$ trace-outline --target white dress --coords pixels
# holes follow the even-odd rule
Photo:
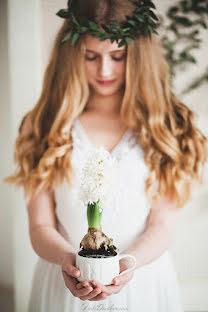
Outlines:
[[[150,263],[145,265],[134,271],[134,276],[123,288],[120,293],[109,296],[104,300],[98,301],[83,301],[78,298],[73,296],[69,290],[65,286],[60,266],[46,261],[41,258],[39,258],[35,268],[28,312],[67,312],[100,311],[155,312],[183,312],[180,290],[177,275],[170,255],[167,249],[160,257]],[[119,163],[117,181],[115,201],[112,206],[103,211],[102,222],[102,229],[105,234],[114,239],[114,243],[119,250],[120,254],[126,249],[145,228],[146,220],[150,209],[144,189],[144,183],[145,179],[148,174],[148,169],[144,162],[142,150],[136,142],[131,130],[127,129],[121,140],[112,151],[111,154],[116,157]],[[65,181],[61,186],[54,189],[56,205],[56,214],[58,222],[58,230],[78,251],[80,242],[83,237],[87,232],[88,228],[86,212],[76,195],[77,186],[81,183],[77,177],[75,185],[71,188]],[[75,119],[73,125],[72,133],[73,141],[72,165],[78,175],[82,167],[84,158],[89,148],[93,146],[79,120]]]

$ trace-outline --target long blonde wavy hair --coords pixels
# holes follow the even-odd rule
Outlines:
[[[123,99],[121,105],[120,114],[122,119],[129,128],[139,133],[138,142],[144,152],[144,159],[149,171],[149,175],[145,181],[147,198],[153,203],[163,196],[169,196],[177,202],[178,207],[182,207],[191,197],[192,185],[196,182],[202,183],[201,169],[207,158],[207,138],[194,126],[194,113],[176,97],[171,88],[169,77],[169,69],[164,57],[160,43],[156,35],[152,35],[151,39],[141,36],[130,43],[127,48],[126,75],[126,81]],[[68,39],[64,44],[60,42],[65,35],[68,25],[65,19],[55,39],[47,67],[45,71],[41,95],[35,107],[24,116],[20,124],[15,146],[15,161],[18,166],[14,174],[5,178],[4,182],[24,187],[27,204],[32,196],[40,191],[60,185],[64,179],[72,186],[74,179],[74,174],[71,162],[73,147],[73,142],[71,133],[73,120],[83,112],[87,103],[90,92],[84,68],[84,59],[85,49],[83,37],[73,47]],[[98,23],[109,25],[115,18],[122,24],[126,15],[131,15],[135,7],[132,0],[117,0],[110,2],[106,0],[78,0],[77,4],[79,15],[84,15]]]

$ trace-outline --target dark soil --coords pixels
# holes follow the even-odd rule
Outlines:
[[[81,256],[89,258],[103,258],[112,257],[117,255],[117,249],[114,245],[112,246],[108,246],[108,248],[106,251],[104,245],[102,245],[98,250],[86,249],[85,250],[82,246],[82,249],[77,253]]]

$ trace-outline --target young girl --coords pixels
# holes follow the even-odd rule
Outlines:
[[[207,139],[194,125],[193,112],[176,98],[170,86],[168,66],[163,56],[157,35],[146,36],[141,34],[129,43],[121,46],[116,41],[102,40],[88,32],[82,36],[72,45],[72,39],[62,42],[68,31],[68,22],[66,18],[57,36],[45,74],[41,96],[35,107],[25,115],[19,128],[19,133],[16,143],[15,157],[19,170],[5,181],[24,187],[29,219],[30,236],[32,245],[39,258],[34,274],[29,311],[50,312],[106,311],[110,310],[136,312],[182,312],[182,304],[176,272],[168,251],[180,209],[190,199],[193,182],[201,180],[199,170],[207,159]],[[90,147],[103,145],[119,162],[119,175],[115,206],[105,210],[103,214],[102,227],[105,233],[113,237],[120,253],[130,253],[136,257],[137,265],[134,271],[115,277],[113,285],[108,286],[103,285],[96,281],[78,283],[79,271],[75,266],[75,254],[79,248],[79,244],[88,229],[86,214],[80,207],[76,192],[78,185],[76,178],[81,170],[87,153]],[[133,1],[81,0],[76,2],[78,21],[83,16],[99,25],[104,24],[108,26],[116,19],[120,28],[128,15],[133,16],[136,5]],[[129,267],[131,262],[120,260],[120,272]]]

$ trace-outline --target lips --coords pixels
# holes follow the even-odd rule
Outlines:
[[[114,80],[98,80],[98,83],[102,85],[110,85],[116,81]]]

